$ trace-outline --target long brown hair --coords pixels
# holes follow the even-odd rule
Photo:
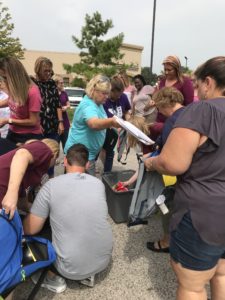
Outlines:
[[[32,84],[32,82],[29,76],[21,62],[16,58],[14,57],[6,57],[4,58],[0,58],[0,70],[2,70],[3,71],[5,75],[1,77],[3,77],[5,81],[7,88],[9,96],[12,97],[13,101],[20,105],[24,105],[27,101],[28,97],[28,93],[29,89]]]

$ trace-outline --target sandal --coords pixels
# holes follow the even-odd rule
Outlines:
[[[169,247],[162,248],[161,245],[160,241],[161,240],[157,241],[157,244],[158,248],[155,247],[155,242],[147,242],[147,244],[146,244],[148,249],[154,252],[163,253],[169,253]]]

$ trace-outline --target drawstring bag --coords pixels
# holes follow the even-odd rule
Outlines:
[[[51,242],[46,239],[34,236],[24,236],[20,216],[16,210],[14,216],[10,221],[3,208],[0,213],[0,261],[0,294],[11,288],[12,288],[21,282],[26,280],[26,278],[38,270],[51,265],[56,259],[56,254]]]

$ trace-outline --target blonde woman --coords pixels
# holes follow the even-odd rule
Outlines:
[[[117,121],[112,117],[108,119],[103,106],[110,93],[111,87],[110,81],[108,77],[101,75],[97,75],[91,79],[86,88],[86,94],[76,110],[73,119],[72,125],[66,144],[65,149],[65,153],[74,144],[80,143],[84,144],[87,148],[89,152],[89,159],[90,165],[89,172],[92,176],[95,174],[95,160],[101,149],[104,143],[106,134],[106,128],[119,127]]]
[[[13,57],[9,57],[5,58],[0,58],[0,75],[4,80],[4,81],[8,96],[8,98],[0,102],[0,108],[9,106],[10,112],[10,117],[0,118],[0,127],[4,126],[5,124],[9,124],[9,130],[6,138],[15,143],[23,143],[29,139],[39,139],[43,138],[40,123],[39,115],[41,104],[41,96],[38,88],[31,80],[21,62],[17,59]]]

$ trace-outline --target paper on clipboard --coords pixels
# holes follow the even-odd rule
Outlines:
[[[145,134],[135,126],[129,122],[119,118],[116,116],[114,116],[114,117],[120,126],[127,131],[137,139],[138,139],[138,141],[145,144],[146,145],[151,145],[155,143],[153,140],[152,140]]]

